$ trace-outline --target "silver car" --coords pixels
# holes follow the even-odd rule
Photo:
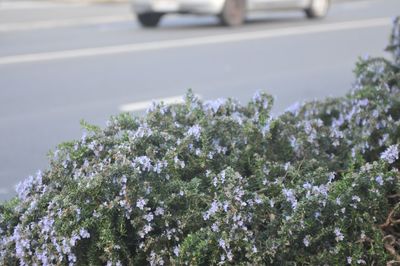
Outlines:
[[[138,20],[143,27],[153,27],[157,26],[164,15],[172,13],[179,14],[187,14],[214,15],[218,17],[223,25],[232,26],[236,26],[242,24],[245,18],[247,12],[258,10],[303,10],[308,18],[322,18],[327,14],[330,4],[330,0],[134,0],[133,5],[133,9],[137,16]]]

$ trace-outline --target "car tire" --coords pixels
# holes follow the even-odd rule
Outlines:
[[[226,0],[223,8],[221,14],[220,12],[219,18],[222,24],[222,25],[229,26],[237,26],[242,25],[244,21],[246,16],[246,0]]]
[[[137,18],[142,27],[157,27],[163,15],[162,13],[158,13],[150,12],[152,13],[147,13],[137,14]]]
[[[327,15],[330,5],[330,0],[311,0],[311,2],[308,8],[305,9],[305,13],[308,19],[316,19],[325,17]]]

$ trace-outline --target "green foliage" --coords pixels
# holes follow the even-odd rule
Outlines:
[[[125,113],[112,118],[104,129],[81,122],[86,132],[81,139],[61,144],[52,155],[49,169],[25,180],[17,187],[18,197],[0,206],[0,265],[206,265],[227,264],[250,265],[383,265],[390,260],[397,260],[400,208],[399,156],[400,130],[400,72],[397,53],[399,33],[393,32],[389,49],[394,55],[394,62],[377,58],[368,58],[357,63],[355,89],[344,97],[311,102],[296,106],[277,117],[271,117],[272,97],[258,92],[246,107],[231,99],[203,102],[189,90],[185,104],[170,106],[159,103],[152,104],[145,116],[140,118]]]

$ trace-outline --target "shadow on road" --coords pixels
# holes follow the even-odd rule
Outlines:
[[[174,16],[166,16],[163,20],[159,27],[155,28],[144,28],[144,30],[154,31],[183,30],[215,29],[227,30],[228,29],[233,30],[261,26],[278,26],[284,24],[288,24],[309,21],[301,14],[296,14],[291,15],[285,14],[279,16],[275,15],[266,14],[249,16],[246,20],[244,25],[237,27],[229,28],[224,26],[220,24],[218,18],[211,16],[194,16],[190,15]]]

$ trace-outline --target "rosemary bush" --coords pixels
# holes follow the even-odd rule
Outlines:
[[[188,92],[185,104],[170,106],[154,103],[143,118],[125,114],[111,118],[105,129],[83,123],[87,133],[79,140],[63,143],[51,156],[49,169],[25,180],[17,188],[18,196],[0,206],[0,265],[205,265],[228,264],[255,265],[375,265],[394,264],[399,261],[400,187],[399,163],[400,135],[400,24],[397,18],[388,50],[395,56],[393,62],[380,58],[364,58],[357,63],[355,89],[344,97],[311,102],[294,106],[278,117],[271,117],[272,97],[258,92],[246,107],[231,98],[204,102]]]

